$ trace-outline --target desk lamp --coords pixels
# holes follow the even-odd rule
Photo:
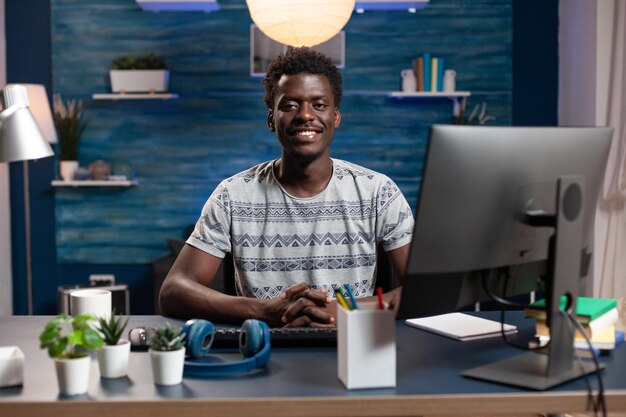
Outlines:
[[[26,246],[28,309],[28,314],[33,314],[32,266],[31,253],[30,210],[29,191],[28,160],[37,159],[52,156],[53,152],[45,137],[57,140],[51,120],[51,114],[43,86],[30,85],[26,87],[19,85],[9,85],[3,91],[3,110],[0,114],[0,162],[24,161],[23,173],[24,177],[24,195]],[[33,106],[39,115],[40,125],[29,109],[28,90],[33,91],[33,98],[37,98],[37,104]],[[45,110],[47,105],[47,110],[50,123],[46,122]],[[47,132],[46,137],[39,126],[44,126]]]

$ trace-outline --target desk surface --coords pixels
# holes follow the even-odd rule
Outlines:
[[[39,316],[0,317],[0,346],[18,345],[26,356],[23,387],[0,388],[0,417],[39,416],[151,416],[270,416],[417,416],[421,415],[569,413],[586,411],[587,404],[585,379],[570,382],[546,392],[534,392],[462,377],[459,372],[480,365],[519,354],[498,338],[466,342],[459,342],[397,323],[397,387],[390,389],[346,390],[337,377],[337,354],[335,348],[274,348],[267,368],[248,376],[211,378],[207,379],[185,378],[179,386],[164,387],[153,385],[148,352],[131,352],[128,377],[120,379],[100,379],[96,358],[92,362],[90,386],[87,394],[73,397],[61,397],[58,392],[53,363],[45,351],[39,349],[37,338],[44,324],[51,317]],[[626,344],[601,359],[607,369],[603,372],[609,411],[626,413]],[[155,326],[167,319],[157,316],[133,316],[128,328],[141,325]],[[520,313],[509,314],[506,321],[518,325],[527,335],[533,326],[533,321],[523,319]],[[230,360],[240,358],[238,353],[216,353],[217,357]],[[597,386],[594,378],[591,385]]]

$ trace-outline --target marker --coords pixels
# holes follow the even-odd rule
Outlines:
[[[379,309],[385,309],[385,306],[383,300],[383,295],[382,288],[377,286],[376,291],[378,299],[378,303]]]
[[[343,299],[349,307],[350,309],[351,310],[355,309],[354,305],[351,303],[350,298],[348,294],[343,287],[339,286],[338,288],[337,286],[337,290],[341,295]]]
[[[348,295],[353,308],[354,309],[359,309],[358,304],[351,289],[349,284],[345,283],[347,284],[344,284],[344,288],[345,288]]]
[[[333,290],[335,290],[335,294],[338,302],[344,309],[349,310],[350,310],[350,308],[345,300],[342,295],[341,292],[336,289]]]

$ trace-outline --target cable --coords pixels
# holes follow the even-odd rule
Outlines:
[[[603,417],[607,416],[606,402],[604,392],[604,386],[601,372],[601,368],[597,356],[593,350],[593,346],[589,337],[584,328],[570,312],[559,310],[561,314],[567,317],[570,328],[572,324],[576,327],[583,336],[592,354],[592,358],[596,369],[595,374],[597,375],[598,389],[597,402],[593,401],[593,393],[588,383],[589,391],[589,395],[590,395],[594,410],[594,414],[597,414],[598,408],[601,409]],[[577,353],[577,356],[580,362],[580,357]],[[587,376],[585,373],[585,379],[587,382]]]
[[[513,302],[505,299],[495,294],[489,287],[489,276],[493,273],[490,269],[489,273],[482,271],[482,283],[484,291],[491,299],[499,304],[521,308],[527,307],[527,304]],[[510,346],[525,351],[537,351],[546,349],[549,346],[550,342],[545,345],[541,345],[533,347],[529,347],[527,342],[526,345],[516,343],[507,337],[504,329],[505,319],[505,311],[502,307],[500,311],[501,336],[505,343]],[[508,269],[505,269],[504,295],[505,294],[508,286],[508,280],[510,276]]]

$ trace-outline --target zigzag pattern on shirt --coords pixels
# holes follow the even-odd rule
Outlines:
[[[381,211],[387,206],[400,194],[400,190],[392,181],[388,180],[381,188],[378,193],[378,202],[379,210]]]
[[[376,254],[369,255],[364,255],[327,256],[309,257],[283,258],[236,258],[235,261],[238,268],[244,271],[251,272],[301,271],[320,270],[334,270],[349,269],[373,266],[376,264]]]
[[[365,219],[370,218],[376,215],[375,203],[371,200],[369,201],[363,201],[349,202],[345,201],[327,202],[321,202],[293,205],[286,206],[284,203],[260,203],[260,204],[241,202],[231,202],[231,217],[233,221],[274,222],[300,222],[323,221],[350,219]]]
[[[282,235],[278,234],[269,236],[265,235],[252,235],[246,234],[240,235],[236,235],[232,237],[233,246],[238,247],[294,247],[321,246],[326,245],[363,244],[375,242],[375,233],[357,233],[331,233],[304,235]]]
[[[253,297],[267,299],[274,298],[288,289],[284,286],[268,287],[270,286],[262,287],[252,287],[245,285],[243,287],[244,295],[248,297]],[[374,282],[371,280],[365,280],[358,282],[349,284],[353,293],[357,298],[371,295],[373,292]],[[339,283],[332,285],[328,284],[314,285],[310,285],[311,288],[318,290],[326,290],[331,297],[334,297],[334,291],[333,287],[336,287],[340,285]]]
[[[409,211],[401,210],[398,215],[397,221],[394,223],[389,223],[384,225],[383,228],[383,236],[385,236],[394,231],[398,226],[399,225],[403,223],[407,218],[412,217],[412,213]]]

